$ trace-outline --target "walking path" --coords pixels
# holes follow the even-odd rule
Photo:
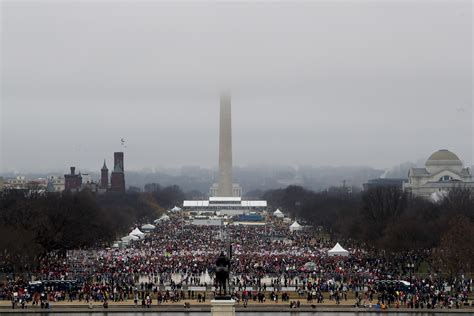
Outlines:
[[[48,311],[61,313],[90,312],[118,311],[123,312],[147,312],[151,311],[172,312],[184,311],[203,312],[209,312],[211,307],[209,299],[208,301],[199,303],[195,300],[184,300],[175,303],[169,302],[158,305],[155,303],[149,308],[134,305],[133,300],[121,302],[110,302],[108,309],[104,309],[101,302],[93,302],[89,303],[76,301],[70,302],[52,302],[49,310],[40,309],[38,306],[29,306],[25,309],[18,307],[13,310],[9,301],[0,301],[0,313],[12,312],[19,313],[31,313]],[[279,302],[277,303],[268,301],[261,303],[249,301],[248,306],[244,307],[242,303],[236,304],[236,311],[261,312],[292,311],[296,312],[300,311],[339,312],[382,311],[374,306],[366,308],[354,308],[355,299],[349,299],[346,301],[343,300],[338,306],[334,301],[326,301],[321,304],[313,304],[309,303],[305,300],[300,300],[301,304],[299,308],[289,308],[289,302]],[[451,309],[447,308],[441,309],[417,309],[397,308],[393,307],[383,311],[400,312],[441,312],[474,314],[474,307],[463,307],[459,309]],[[190,308],[184,308],[185,303],[189,303]]]

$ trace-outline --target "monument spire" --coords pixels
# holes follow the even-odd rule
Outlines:
[[[233,197],[232,182],[232,132],[231,109],[231,98],[229,93],[222,93],[220,99],[220,123],[219,146],[219,170],[218,193],[218,197]]]

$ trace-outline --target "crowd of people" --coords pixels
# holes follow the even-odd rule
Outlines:
[[[231,257],[231,285],[233,294],[237,301],[245,305],[250,301],[262,303],[266,301],[287,303],[296,308],[304,301],[310,304],[320,304],[328,300],[338,304],[349,298],[355,299],[355,306],[376,306],[420,308],[446,307],[453,308],[472,304],[473,280],[466,275],[448,279],[434,273],[425,273],[422,277],[413,273],[417,266],[425,260],[429,252],[412,253],[389,258],[370,254],[363,250],[349,247],[351,254],[347,257],[330,257],[326,252],[336,243],[311,230],[290,232],[286,226],[277,221],[269,221],[263,226],[196,226],[177,216],[172,216],[171,220],[159,224],[156,230],[122,248],[90,249],[69,251],[65,257],[59,257],[53,254],[43,259],[39,268],[29,276],[20,278],[6,275],[0,286],[0,300],[11,300],[13,307],[23,307],[29,303],[43,307],[57,301],[98,301],[106,303],[110,301],[133,301],[135,305],[150,306],[154,300],[158,304],[188,300],[206,301],[213,293],[215,261],[221,250],[225,250]],[[33,286],[30,282],[33,278],[42,281]],[[298,300],[290,300],[291,295],[296,296]]]

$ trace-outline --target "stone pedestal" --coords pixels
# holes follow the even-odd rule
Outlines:
[[[229,300],[212,300],[211,303],[211,315],[214,316],[235,316],[235,301],[231,299]]]

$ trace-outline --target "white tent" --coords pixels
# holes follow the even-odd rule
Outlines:
[[[182,210],[182,209],[176,206],[172,209],[170,210],[173,212],[178,212]]]
[[[128,245],[131,241],[138,240],[139,240],[139,237],[132,235],[129,235],[122,237],[120,243],[122,245]]]
[[[155,229],[157,227],[151,224],[146,224],[142,226],[141,229],[146,232],[147,231],[151,231]]]
[[[131,235],[126,236],[129,237],[129,240],[138,240],[141,238],[139,236],[133,235],[129,234]]]
[[[132,236],[128,235],[122,238],[121,237],[121,241],[124,243],[127,243],[131,241],[133,239]]]
[[[349,251],[345,250],[339,243],[336,243],[336,244],[332,249],[328,251],[328,255],[331,256],[349,256]]]
[[[145,234],[138,229],[138,227],[136,228],[135,229],[131,231],[129,235],[134,236],[136,236],[140,238],[143,238]]]
[[[289,228],[291,232],[298,231],[302,230],[302,226],[296,221],[294,223],[289,226]]]
[[[283,218],[284,216],[284,215],[278,208],[274,213],[273,211],[273,216],[279,218]]]
[[[283,223],[287,224],[291,223],[291,218],[286,217],[284,218],[283,219]]]
[[[164,214],[162,214],[162,216],[154,221],[155,224],[166,221],[170,220],[170,217],[168,215]]]

